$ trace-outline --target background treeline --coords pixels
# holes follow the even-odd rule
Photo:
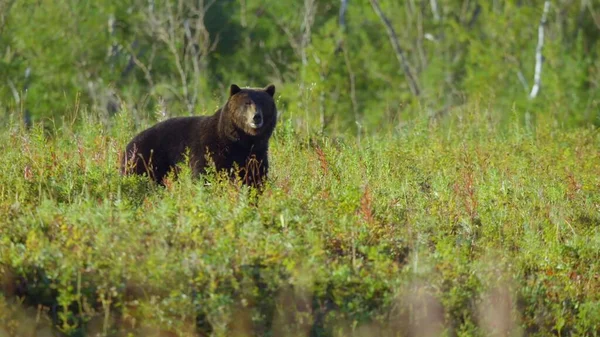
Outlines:
[[[170,115],[212,112],[221,102],[229,84],[260,86],[272,81],[279,86],[280,110],[294,121],[318,130],[352,131],[360,128],[373,132],[384,126],[394,126],[417,115],[443,116],[448,110],[475,99],[483,98],[486,106],[501,120],[512,112],[534,117],[536,113],[553,114],[565,124],[599,123],[600,71],[600,5],[592,0],[533,1],[415,0],[400,1],[384,0],[133,0],[129,1],[29,0],[3,0],[0,5],[0,114],[23,113],[26,121],[67,115],[76,105],[102,111],[108,116],[125,106],[140,116],[161,112]],[[543,32],[543,62],[540,92],[532,99],[540,24],[548,2]]]

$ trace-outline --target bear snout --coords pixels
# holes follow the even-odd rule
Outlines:
[[[253,111],[247,111],[247,123],[250,128],[254,129],[258,129],[262,127],[264,123],[263,112],[259,109],[253,109]]]
[[[260,111],[256,113],[255,113],[253,117],[252,121],[255,127],[259,127],[262,126],[263,122],[263,117],[261,112]]]

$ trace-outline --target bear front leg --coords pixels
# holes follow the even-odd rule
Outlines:
[[[206,173],[206,161],[200,157],[196,156],[191,156],[190,159],[189,163],[191,170],[193,180],[194,179],[196,179],[201,175]]]
[[[258,188],[262,186],[267,174],[268,170],[268,161],[266,157],[258,157],[254,154],[247,158],[246,162],[242,170],[240,170],[240,175],[244,184]]]

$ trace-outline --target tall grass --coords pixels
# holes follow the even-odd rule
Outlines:
[[[261,195],[212,173],[206,180],[193,181],[185,174],[161,188],[140,177],[121,177],[117,170],[120,152],[135,132],[151,122],[135,126],[129,113],[123,112],[106,124],[92,113],[82,113],[76,121],[58,126],[37,124],[29,132],[11,122],[0,131],[0,277],[3,289],[0,298],[0,336],[160,336],[549,336],[597,336],[600,332],[600,137],[596,128],[562,129],[551,118],[541,117],[528,125],[515,120],[502,127],[476,105],[455,111],[441,122],[419,121],[358,139],[350,136],[309,136],[283,119],[271,142],[271,172],[269,184]]]

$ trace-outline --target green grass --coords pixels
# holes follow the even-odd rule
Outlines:
[[[473,106],[453,113],[442,123],[414,122],[394,131],[384,131],[357,139],[349,136],[321,137],[299,132],[284,118],[271,141],[271,180],[262,196],[211,174],[206,181],[193,181],[186,175],[162,189],[138,177],[120,177],[117,171],[119,153],[140,126],[134,126],[128,113],[120,113],[108,126],[89,114],[74,123],[53,127],[38,125],[26,132],[11,122],[0,131],[0,247],[0,336],[50,336],[52,329],[66,336],[449,336],[549,336],[597,336],[600,332],[600,134],[594,128],[562,129],[549,118],[540,118],[528,127],[514,120],[503,127]]]

